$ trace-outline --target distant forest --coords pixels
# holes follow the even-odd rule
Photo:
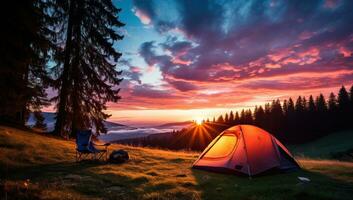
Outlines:
[[[132,139],[119,142],[121,143],[144,146],[150,146],[171,149],[179,149],[202,150],[222,131],[232,126],[240,124],[251,124],[262,128],[273,134],[276,138],[285,143],[304,143],[336,131],[349,129],[353,129],[353,85],[348,92],[343,85],[337,95],[331,93],[326,101],[324,94],[314,97],[311,95],[308,97],[299,96],[295,101],[291,98],[287,99],[282,102],[278,99],[266,104],[263,106],[255,106],[255,109],[244,109],[239,112],[235,112],[231,111],[211,120],[205,120],[202,126],[195,126],[183,129],[172,133],[152,135],[142,139]]]

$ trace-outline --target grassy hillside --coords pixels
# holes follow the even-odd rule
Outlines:
[[[353,130],[349,130],[351,131],[343,131],[330,134],[315,141],[305,144],[295,146],[291,146],[289,147],[293,152],[295,155],[303,157],[326,159],[334,158],[337,154],[351,150],[353,150]]]
[[[240,199],[351,199],[353,192],[353,163],[324,160],[313,160],[305,159],[299,160],[304,170],[291,173],[266,175],[250,179],[246,177],[240,177],[233,175],[218,174],[190,169],[191,165],[198,155],[194,153],[166,151],[117,145],[113,145],[110,149],[118,149],[122,148],[128,150],[131,156],[131,160],[125,164],[81,163],[74,163],[74,143],[11,128],[0,126],[0,199],[93,199]],[[298,181],[297,176],[303,176],[311,179],[310,183],[303,184]]]

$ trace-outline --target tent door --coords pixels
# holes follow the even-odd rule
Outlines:
[[[278,147],[278,149],[280,153],[280,166],[278,168],[285,171],[295,169],[299,168],[298,167],[295,163],[296,162],[292,161],[292,157],[291,159],[282,149],[283,148]]]

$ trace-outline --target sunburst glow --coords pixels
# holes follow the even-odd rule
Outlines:
[[[199,118],[197,118],[194,120],[196,125],[202,125],[203,123],[203,119]]]

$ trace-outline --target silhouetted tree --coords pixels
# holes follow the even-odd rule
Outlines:
[[[316,107],[317,111],[316,120],[318,121],[317,126],[317,130],[315,134],[319,135],[323,135],[324,131],[328,128],[328,123],[327,125],[328,119],[328,112],[327,103],[323,95],[324,94],[320,94],[316,99]]]
[[[245,111],[244,122],[246,124],[253,124],[253,117],[251,109],[249,109]]]
[[[289,115],[294,114],[295,110],[294,103],[291,97],[290,99],[289,97],[287,111],[287,115]]]
[[[350,99],[349,95],[344,86],[342,86],[339,91],[338,96],[338,100],[339,108],[343,110],[346,110],[349,106]]]
[[[310,114],[313,114],[316,110],[316,108],[313,96],[311,95],[310,95],[308,103],[308,105],[307,109]]]
[[[232,124],[234,123],[234,116],[233,111],[230,111],[229,118],[229,123]]]
[[[353,103],[353,84],[350,89],[350,100],[352,106]]]
[[[0,23],[2,27],[0,35],[0,114],[0,121],[4,121],[24,125],[30,112],[34,108],[40,108],[46,101],[45,87],[47,86],[48,77],[45,66],[48,58],[47,54],[50,48],[50,42],[47,37],[51,32],[47,27],[47,21],[50,21],[47,11],[48,2],[43,0],[34,0],[30,1],[24,0],[10,1],[3,4],[0,9]]]
[[[103,121],[110,116],[103,112],[106,108],[106,102],[111,101],[115,102],[119,100],[117,85],[122,81],[118,76],[122,73],[116,70],[115,65],[121,55],[113,46],[115,41],[124,38],[116,32],[116,29],[125,25],[118,20],[118,13],[121,11],[115,7],[111,1],[71,0],[58,1],[56,11],[61,13],[61,17],[62,25],[57,27],[62,28],[60,37],[64,39],[64,47],[62,51],[58,53],[55,70],[58,71],[55,87],[59,91],[57,97],[53,99],[57,104],[57,120],[55,126],[55,132],[62,135],[74,132],[78,129],[86,129],[95,127],[97,133],[106,132]]]
[[[301,96],[300,95],[297,99],[295,106],[295,112],[299,115],[300,115],[304,112],[305,106],[303,103],[303,100]]]
[[[270,122],[269,127],[270,125],[269,130],[273,132],[273,131],[277,130],[279,133],[281,128],[281,124],[283,123],[283,112],[282,107],[280,101],[280,100],[276,99],[278,100],[273,100],[270,109],[270,119],[269,117]]]
[[[316,102],[316,106],[317,110],[319,113],[323,113],[327,111],[327,104],[325,99],[323,95],[324,94],[320,94],[317,99]]]
[[[283,113],[285,117],[288,113],[288,104],[286,98],[283,102],[283,107],[282,105],[283,111]]]
[[[263,127],[261,128],[265,127],[264,125],[265,117],[265,113],[263,108],[261,107],[263,106],[259,106],[259,107],[255,109],[254,116],[254,123],[260,127]]]
[[[328,111],[329,126],[331,131],[337,129],[338,123],[337,115],[338,109],[337,99],[334,93],[332,91],[329,96],[328,104],[328,108],[329,112]]]
[[[236,111],[234,119],[234,124],[237,125],[235,124],[240,124],[240,117],[238,111]]]
[[[229,118],[228,113],[226,113],[224,118],[224,122],[227,123],[231,122],[229,120]]]
[[[350,113],[350,98],[348,93],[344,86],[342,86],[339,91],[338,96],[338,110],[340,118],[339,119],[339,125],[344,127],[348,127],[350,122],[351,124],[353,120],[351,120],[352,116],[352,113]]]
[[[222,115],[220,115],[217,120],[217,123],[224,123],[224,120]]]
[[[45,119],[43,115],[40,111],[36,111],[33,113],[35,120],[36,118],[36,124],[35,122],[34,128],[40,129],[45,131],[47,128],[47,126],[45,122],[44,123]]]
[[[350,114],[348,114],[352,116],[353,114],[353,84],[350,89]],[[351,126],[352,128],[353,126],[353,120],[352,119],[348,122]]]
[[[328,105],[328,109],[331,111],[337,111],[337,106],[338,108],[337,101],[337,100],[335,95],[332,91],[329,96]]]
[[[246,122],[246,116],[245,111],[243,108],[240,113],[240,121],[239,119],[240,123],[241,124],[245,124]]]

